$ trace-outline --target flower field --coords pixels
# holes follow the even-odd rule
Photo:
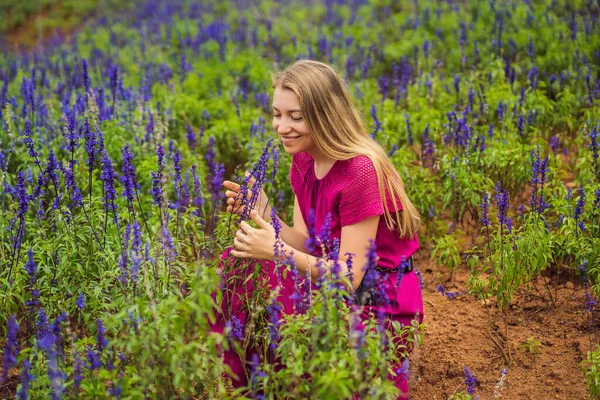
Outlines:
[[[600,2],[588,0],[499,1],[273,0],[199,1],[135,0],[109,16],[98,11],[66,40],[59,35],[29,50],[3,52],[0,56],[0,381],[0,397],[39,398],[382,398],[396,398],[399,393],[382,372],[411,375],[411,392],[424,399],[518,398],[513,371],[537,371],[534,361],[550,347],[541,335],[522,338],[519,332],[525,302],[540,304],[548,328],[564,320],[587,346],[573,357],[579,387],[564,387],[556,398],[600,397],[600,355],[596,301],[600,286]],[[426,303],[425,325],[394,328],[408,340],[397,345],[374,315],[364,332],[357,329],[357,312],[339,282],[347,277],[324,278],[312,293],[296,293],[303,313],[282,316],[271,292],[258,290],[247,298],[248,321],[230,321],[222,335],[211,331],[222,293],[219,276],[252,267],[258,283],[261,268],[240,260],[225,267],[219,257],[231,244],[239,222],[249,217],[226,213],[224,179],[249,184],[243,172],[250,171],[280,217],[290,224],[294,201],[289,179],[291,159],[271,130],[271,74],[304,57],[332,64],[345,80],[373,136],[389,154],[422,218],[416,267],[422,274]],[[476,350],[485,340],[494,355],[485,372],[463,364],[444,374],[454,387],[420,390],[420,371],[441,371],[422,366],[436,363],[426,338],[450,351],[457,343],[432,335],[448,314],[463,307],[475,313],[456,320],[482,332],[469,346]],[[229,347],[243,354],[251,343],[260,350],[249,363],[248,387],[234,390],[227,384],[221,351]],[[419,360],[394,370],[400,352],[414,348]],[[305,279],[283,256],[278,267],[299,282]],[[547,398],[542,389],[531,389],[528,399]],[[545,379],[533,379],[532,388],[549,385]],[[494,376],[493,381],[478,381],[479,373]],[[551,377],[559,386],[564,374]]]

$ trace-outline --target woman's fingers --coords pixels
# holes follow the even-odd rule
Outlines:
[[[231,198],[235,198],[239,196],[239,192],[236,192],[228,190],[225,193],[226,197]]]
[[[240,191],[240,185],[234,182],[230,181],[224,181],[223,184],[226,188],[231,190],[237,193],[238,192]]]
[[[243,243],[236,237],[235,236],[233,243],[236,248],[242,250],[244,247]]]

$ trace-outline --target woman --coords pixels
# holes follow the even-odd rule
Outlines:
[[[313,283],[319,278],[320,247],[315,252],[307,243],[309,226],[313,220],[317,233],[324,224],[329,224],[330,237],[339,239],[340,274],[353,276],[353,287],[359,295],[357,299],[367,313],[371,311],[384,312],[389,321],[395,320],[408,326],[415,317],[420,323],[423,318],[423,307],[419,282],[411,267],[403,270],[405,263],[419,247],[416,233],[420,219],[418,212],[405,193],[402,181],[383,149],[368,135],[358,112],[352,104],[348,90],[339,76],[329,65],[302,59],[276,75],[273,81],[273,127],[281,139],[285,149],[293,158],[290,174],[290,181],[295,194],[293,228],[280,221],[280,235],[285,253],[292,256],[300,275],[309,275]],[[271,214],[265,193],[261,192],[260,199],[251,215],[259,227],[255,229],[244,221],[234,240],[234,248],[229,254],[235,258],[266,260],[269,283],[279,287],[279,297],[283,305],[283,312],[293,312],[293,303],[288,299],[294,288],[289,279],[282,279],[275,271],[274,257],[275,231],[272,223],[267,222]],[[377,287],[384,292],[376,297],[361,285],[366,272],[362,269],[367,263],[367,250],[374,240],[377,253]],[[242,212],[243,208],[239,201],[240,186],[233,182],[225,181],[229,212]],[[401,374],[396,378],[396,384],[403,394],[408,392],[407,375]],[[234,355],[228,354],[225,361],[230,365],[235,364]],[[353,254],[353,263],[347,263],[347,254]],[[239,365],[234,368],[234,373],[241,371]]]

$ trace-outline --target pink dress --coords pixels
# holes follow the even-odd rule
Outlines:
[[[335,238],[340,239],[342,226],[353,225],[366,218],[381,215],[375,242],[377,250],[378,267],[390,270],[399,266],[403,259],[408,259],[419,247],[418,238],[402,239],[388,229],[383,216],[384,210],[379,193],[376,174],[372,162],[367,157],[361,156],[345,161],[337,161],[325,177],[318,180],[314,172],[314,161],[310,154],[303,152],[294,155],[290,173],[290,180],[306,225],[311,226],[308,220],[309,210],[314,210],[314,226],[317,233],[328,223],[331,241]],[[398,272],[381,273],[379,281],[389,300],[385,306],[364,306],[363,317],[372,312],[384,312],[387,322],[395,320],[405,325],[410,325],[413,319],[423,321],[423,306],[419,281],[414,271],[399,276]],[[294,303],[297,298],[297,283],[291,281],[289,273],[285,280],[277,273],[274,262],[260,262],[266,272],[264,277],[272,287],[279,287],[278,301],[282,303],[282,312],[291,313],[295,311]],[[247,383],[239,357],[232,351],[224,352],[225,361],[232,369],[235,374],[243,377],[233,384],[238,387]],[[224,301],[232,302],[233,315],[238,319],[244,321],[247,315],[239,309],[240,298],[235,296]],[[401,374],[395,378],[396,385],[407,397],[408,389],[407,374]],[[212,330],[222,332],[226,321],[218,320]],[[240,289],[240,293],[252,289],[252,280],[245,287]],[[228,252],[222,255],[223,262],[227,262]],[[394,210],[391,199],[387,205]],[[247,354],[247,359],[251,360],[251,354]],[[318,249],[314,254],[320,256]],[[402,209],[398,203],[396,209]]]

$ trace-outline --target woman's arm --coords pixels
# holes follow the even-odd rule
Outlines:
[[[296,250],[306,252],[304,245],[308,237],[308,230],[305,223],[296,197],[294,199],[293,228],[279,218],[281,225],[281,229],[280,236],[282,240]],[[227,198],[227,210],[232,213],[240,214],[244,212],[244,206],[240,198],[240,185],[234,182],[224,180],[223,185],[228,189],[225,194]],[[268,198],[263,190],[261,189],[259,196],[255,205],[254,209],[260,212],[261,219],[271,222],[271,213],[272,209],[269,203]],[[249,181],[249,185],[254,185],[255,179],[252,177]],[[248,189],[248,198],[252,198],[252,189]]]
[[[348,274],[347,253],[354,254],[352,263],[353,283],[353,288],[357,290],[365,274],[364,267],[367,262],[367,252],[370,240],[375,239],[379,222],[380,216],[376,216],[361,220],[355,224],[342,227],[339,258],[340,276]],[[241,228],[236,234],[234,241],[236,249],[231,251],[233,256],[240,258],[249,258],[274,260],[275,231],[272,225],[264,220],[257,212],[253,211],[251,215],[259,227],[257,230],[244,221],[241,224]],[[289,244],[284,242],[283,250],[286,256],[290,256],[294,261],[299,272],[303,275],[310,273],[311,281],[316,282],[321,274],[320,268],[324,268],[329,275],[333,266],[333,261],[326,261],[304,252],[296,249]]]
[[[366,218],[355,224],[342,227],[340,242],[339,263],[340,271],[340,275],[343,276],[348,274],[347,254],[353,254],[352,265],[351,267],[353,276],[352,284],[355,290],[359,287],[365,274],[365,267],[367,263],[367,254],[371,239],[375,239],[379,222],[380,216]],[[297,251],[285,243],[284,250],[286,255],[291,255],[300,273],[305,276],[309,272],[313,283],[317,281],[321,273],[320,269],[324,267],[329,275],[333,265],[333,261],[326,261],[306,253]]]

